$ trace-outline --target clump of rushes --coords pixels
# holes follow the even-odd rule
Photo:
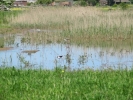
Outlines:
[[[1,75],[0,82],[0,99],[3,100],[32,100],[88,100],[132,100],[133,98],[133,70],[128,70],[124,69],[118,70],[110,70],[112,69],[104,70],[79,70],[75,71],[55,70],[30,70],[32,69],[27,70],[23,70],[12,68],[1,68],[0,71],[0,77]]]
[[[4,38],[2,37],[0,37],[0,48],[3,48],[4,46]]]

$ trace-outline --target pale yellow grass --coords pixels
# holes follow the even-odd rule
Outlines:
[[[81,30],[90,30],[93,28],[95,28],[98,32],[99,30],[99,29],[103,30],[105,29],[109,31],[112,30],[119,32],[119,33],[129,31],[133,25],[133,11],[127,10],[123,11],[123,10],[102,11],[99,9],[95,7],[35,7],[37,8],[33,8],[29,9],[23,13],[18,16],[12,19],[15,19],[13,20],[12,20],[11,24],[15,24],[20,25],[18,24],[25,25],[32,25],[36,26],[37,25],[41,25],[43,29],[44,28],[59,28],[65,30],[65,29],[69,29],[70,31]]]

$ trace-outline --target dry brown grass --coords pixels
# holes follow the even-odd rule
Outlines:
[[[110,27],[116,27],[114,26],[121,27],[131,27],[129,26],[133,25],[133,12],[131,11],[125,10],[127,11],[117,10],[110,11],[104,12],[94,7],[64,7],[66,8],[60,7],[38,7],[36,8],[32,8],[21,14],[12,21],[13,24],[26,24],[31,25],[29,24],[35,25],[37,24],[49,26],[50,25],[52,26],[53,24],[60,25],[65,25],[69,23],[71,28],[74,29],[78,29],[79,27],[85,29],[89,27],[98,27],[102,25],[105,27],[109,28]]]
[[[101,9],[94,7],[37,7],[35,8],[31,8],[26,11],[13,19],[11,23],[13,25],[15,25],[19,27],[30,28],[37,28],[49,30],[54,29],[54,30],[57,29],[63,30],[62,33],[63,33],[65,37],[71,37],[77,41],[79,38],[84,40],[86,37],[86,39],[90,38],[99,39],[111,40],[114,39],[119,40],[117,39],[123,40],[127,39],[132,38],[133,30],[133,12],[130,10],[124,10],[126,11],[120,10],[102,11]]]

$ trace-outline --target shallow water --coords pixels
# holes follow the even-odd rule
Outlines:
[[[0,65],[1,67],[8,66],[13,66],[17,68],[29,68],[36,69],[40,68],[45,69],[53,69],[59,66],[63,68],[65,67],[69,69],[69,70],[86,69],[106,69],[111,68],[115,69],[120,68],[126,68],[130,69],[133,65],[133,51],[129,49],[122,49],[124,48],[117,49],[117,50],[112,47],[103,48],[99,46],[92,47],[94,46],[89,47],[79,46],[67,44],[60,43],[40,44],[36,44],[38,45],[27,43],[23,43],[22,40],[23,35],[19,34],[19,35],[13,35],[14,41],[10,42],[8,41],[4,43],[5,47],[14,47],[8,50],[0,50]]]

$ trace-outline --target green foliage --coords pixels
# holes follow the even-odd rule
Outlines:
[[[47,4],[48,4],[52,2],[54,0],[37,0],[37,4],[42,4],[40,5]]]
[[[130,1],[133,5],[133,0],[129,0]]]
[[[75,71],[71,71],[71,72],[59,70],[58,71],[40,70],[24,70],[16,69],[13,67],[14,68],[10,68],[0,69],[0,74],[1,78],[0,79],[0,100],[132,100],[133,98],[133,71],[131,70],[129,71],[125,69],[125,70],[109,70],[97,71],[89,70]]]
[[[81,0],[80,3],[81,6],[85,6],[89,5],[92,6],[96,5],[99,1],[97,0]]]
[[[100,3],[96,3],[96,6],[99,7],[100,5]]]
[[[113,7],[117,7],[117,4],[114,4]]]
[[[8,12],[0,11],[0,15],[1,21],[0,19],[0,24],[7,24],[8,22],[7,18],[8,14]]]
[[[108,1],[108,5],[111,6],[114,4],[114,0],[106,0]]]
[[[27,3],[27,6],[31,6],[33,4],[31,3]]]
[[[8,5],[12,5],[15,0],[1,0],[0,3],[1,4]]]
[[[2,37],[0,37],[0,48],[3,48],[4,46],[4,38]]]
[[[98,2],[95,0],[88,0],[88,4],[93,6],[97,4]]]
[[[80,3],[81,6],[87,6],[88,5],[86,1],[81,0]]]
[[[124,10],[128,9],[128,4],[127,4],[123,2],[120,4],[121,9]]]
[[[15,16],[21,11],[0,11],[0,24],[8,24],[9,22],[10,16]]]

